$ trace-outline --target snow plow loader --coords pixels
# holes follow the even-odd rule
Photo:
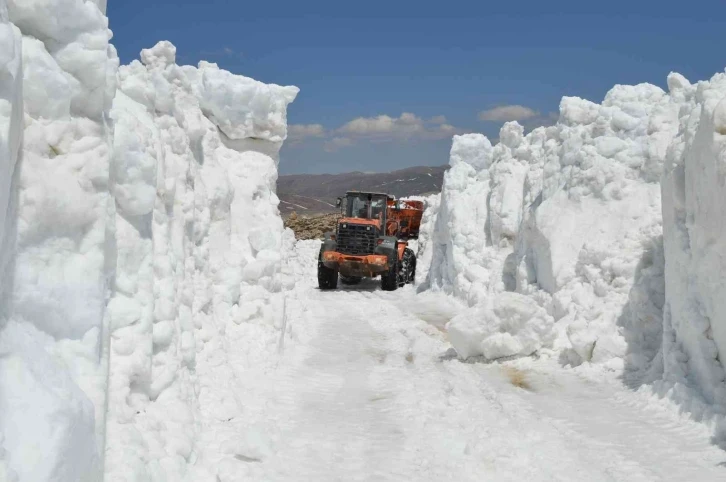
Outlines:
[[[321,290],[337,289],[338,280],[344,284],[352,285],[358,283],[364,278],[374,278],[380,276],[382,289],[390,292],[415,280],[416,260],[414,252],[408,246],[408,239],[417,238],[423,213],[423,202],[415,201],[397,200],[388,194],[350,191],[346,193],[344,208],[342,198],[338,198],[337,205],[344,211],[344,215],[338,220],[335,232],[325,233],[318,259],[318,283]]]

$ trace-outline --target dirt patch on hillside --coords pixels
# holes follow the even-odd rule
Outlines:
[[[294,231],[295,235],[298,240],[318,239],[322,238],[325,232],[334,231],[337,221],[341,216],[337,213],[314,216],[299,216],[294,211],[284,220],[284,225]]]

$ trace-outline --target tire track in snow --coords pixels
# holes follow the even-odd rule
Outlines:
[[[664,402],[644,394],[632,392],[617,383],[609,381],[595,382],[557,368],[547,368],[547,373],[535,372],[543,380],[548,380],[537,392],[526,395],[541,416],[550,418],[554,424],[568,431],[573,438],[578,441],[578,450],[591,453],[594,459],[601,458],[608,452],[615,458],[626,461],[629,467],[641,467],[644,480],[681,481],[726,479],[726,470],[721,465],[726,458],[726,454],[711,443],[708,429],[703,425],[671,412]]]

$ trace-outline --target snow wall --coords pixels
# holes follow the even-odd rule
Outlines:
[[[665,264],[665,291],[663,352],[666,380],[675,384],[674,394],[688,404],[690,410],[700,417],[707,415],[707,407],[717,406],[716,412],[726,414],[726,376],[724,369],[726,362],[726,269],[726,160],[726,74],[717,74],[709,81],[691,85],[683,76],[672,74],[669,78],[673,100],[678,105],[679,131],[667,151],[662,187]],[[690,399],[682,394],[684,388],[698,386],[700,399]],[[721,438],[726,442],[726,423]]]
[[[222,434],[214,427],[243,411],[228,389],[235,376],[229,357],[236,339],[253,335],[262,347],[273,347],[279,336],[283,243],[291,243],[278,214],[275,186],[279,148],[286,136],[286,109],[299,89],[262,84],[201,61],[199,68],[175,65],[175,48],[166,41],[141,53],[141,60],[119,69],[103,2],[82,0],[0,0],[0,250],[2,313],[0,324],[0,481],[75,480],[185,480],[214,481],[224,450],[209,445],[242,436],[239,432]]]
[[[516,121],[503,125],[496,146],[481,134],[455,135],[433,234],[433,252],[430,273],[421,289],[443,290],[466,300],[471,307],[448,324],[450,340],[462,357],[479,356],[490,359],[537,353],[555,355],[565,364],[597,363],[642,380],[664,376],[699,390],[709,403],[726,403],[723,358],[726,354],[726,283],[720,277],[726,257],[726,237],[721,236],[726,198],[724,175],[726,120],[726,81],[723,74],[693,86],[677,73],[668,77],[669,93],[649,84],[613,87],[600,105],[578,98],[562,98],[558,123],[553,126],[538,128],[526,135]]]

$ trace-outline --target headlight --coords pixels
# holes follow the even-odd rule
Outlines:
[[[347,228],[347,224],[342,224],[341,227],[342,228],[344,229]]]
[[[371,230],[371,226],[367,226],[366,230],[369,231]]]

